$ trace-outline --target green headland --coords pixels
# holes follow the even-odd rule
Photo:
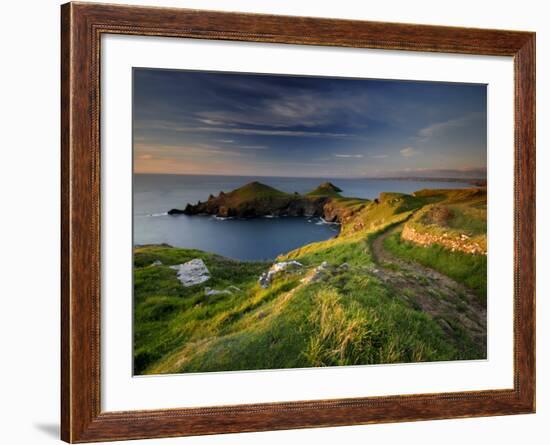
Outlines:
[[[137,246],[134,251],[134,370],[136,374],[152,374],[263,369],[478,359],[486,358],[486,188],[447,190],[422,190],[413,194],[383,193],[375,200],[343,197],[337,185],[325,183],[306,195],[285,193],[255,181],[240,188],[174,212],[191,214],[206,213],[222,216],[254,217],[268,215],[316,215],[341,224],[340,234],[332,239],[307,245],[282,255],[272,262],[241,262],[202,251],[159,245]],[[179,266],[191,262],[208,270],[203,282],[188,286],[182,285]]]

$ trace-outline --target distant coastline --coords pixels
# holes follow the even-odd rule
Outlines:
[[[365,178],[366,179],[391,180],[413,181],[430,182],[454,182],[465,183],[481,187],[486,187],[487,183],[487,178],[461,178],[453,177],[449,178],[445,177],[419,177],[411,176],[409,177],[381,177],[373,178],[375,177]]]
[[[262,175],[241,175],[219,174],[179,173],[167,173],[145,172],[134,172],[134,175],[151,176],[170,176],[201,177],[215,177],[238,178],[263,178],[267,179],[272,178],[281,179],[298,179],[317,180],[324,181],[328,179],[333,180],[391,180],[408,181],[431,182],[445,182],[469,184],[479,186],[486,186],[487,182],[487,178],[480,178],[442,177],[437,177],[395,176],[380,177],[368,176],[356,176],[342,177],[336,176],[332,177],[318,176],[284,176]]]

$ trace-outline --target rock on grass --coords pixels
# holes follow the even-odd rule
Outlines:
[[[184,287],[188,287],[199,284],[209,280],[211,277],[210,273],[203,260],[198,258],[196,258],[182,264],[169,267],[177,271],[177,277]]]

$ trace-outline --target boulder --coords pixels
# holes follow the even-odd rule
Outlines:
[[[329,272],[331,267],[327,261],[323,261],[320,265],[315,268],[313,274],[310,279],[310,282],[315,282],[320,280],[324,278],[327,272]]]
[[[196,258],[180,265],[170,266],[170,268],[177,271],[177,277],[185,288],[202,283],[209,280],[211,278],[210,273],[202,259]]]
[[[295,260],[291,260],[273,264],[267,272],[262,273],[258,280],[261,287],[264,288],[268,288],[270,285],[275,275],[284,271],[295,269],[302,267],[302,264]]]
[[[160,260],[156,260],[150,265],[153,267],[157,266],[161,266],[163,264]]]

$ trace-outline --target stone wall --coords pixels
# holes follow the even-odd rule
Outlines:
[[[486,248],[468,236],[463,234],[458,237],[444,233],[440,235],[423,232],[419,232],[409,225],[407,224],[404,228],[401,235],[402,239],[408,241],[421,245],[426,246],[434,244],[438,244],[452,251],[459,251],[470,254],[488,255]]]

